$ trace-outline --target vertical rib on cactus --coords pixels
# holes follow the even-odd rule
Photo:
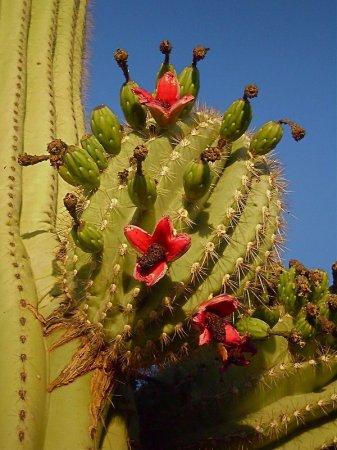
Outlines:
[[[80,3],[86,4],[86,1],[80,2],[73,0],[60,0],[56,27],[57,31],[53,63],[53,69],[54,89],[57,94],[55,97],[56,121],[56,136],[62,136],[63,141],[74,143],[78,143],[80,138],[84,134],[84,130],[78,129],[77,123],[81,126],[81,121],[76,120],[76,114],[78,117],[78,99],[75,107],[74,100],[78,96],[79,82],[78,72],[82,66],[81,58],[77,57],[73,58],[75,50],[74,48],[76,33],[76,23],[78,7]],[[69,188],[67,184],[58,176],[58,213],[64,210],[63,203],[63,198]],[[83,30],[84,23],[81,18],[81,12],[79,18],[78,25],[80,29],[78,37]],[[75,75],[74,80],[77,84],[73,85],[73,76]],[[78,47],[76,47],[76,55],[78,55]]]
[[[46,382],[45,351],[40,326],[27,307],[28,302],[37,307],[37,299],[28,257],[19,236],[19,221],[21,205],[21,169],[17,162],[17,157],[23,149],[23,123],[25,111],[25,97],[27,77],[27,66],[26,51],[28,28],[30,19],[31,1],[13,2],[5,0],[0,3],[0,39],[1,43],[0,54],[1,73],[0,94],[1,98],[0,107],[1,121],[0,126],[1,156],[4,172],[0,182],[0,195],[2,207],[0,213],[1,269],[0,273],[1,311],[0,340],[2,344],[0,380],[0,425],[1,429],[0,446],[4,448],[40,448],[43,444],[45,421],[44,415],[46,404]]]
[[[47,394],[48,377],[52,380],[71,357],[80,342],[75,341],[49,354],[47,366],[45,347],[51,345],[59,333],[43,342],[40,324],[30,309],[29,305],[36,309],[40,306],[43,313],[49,313],[56,307],[52,296],[60,293],[54,289],[58,282],[55,261],[58,238],[55,232],[58,182],[62,181],[51,167],[46,164],[37,175],[34,166],[21,177],[21,169],[17,162],[18,155],[23,152],[44,153],[47,143],[57,135],[75,142],[83,132],[83,111],[80,103],[82,62],[86,1],[32,0],[12,3],[6,0],[1,2],[0,16],[1,106],[0,136],[2,147],[2,162],[6,173],[1,180],[0,194],[3,207],[0,213],[0,236],[2,253],[1,298],[1,341],[7,350],[1,353],[1,428],[0,447],[34,449],[89,448],[94,444],[89,434],[90,416],[89,408],[91,376],[87,375],[57,393]],[[20,230],[24,238],[25,248],[20,239]],[[57,306],[63,296],[57,298]]]

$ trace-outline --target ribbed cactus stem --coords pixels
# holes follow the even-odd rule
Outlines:
[[[22,175],[18,160],[20,154],[37,154],[36,158],[24,157],[26,164],[49,159],[44,153],[48,142],[59,137],[75,144],[84,133],[83,107],[81,102],[84,38],[87,4],[86,0],[79,2],[75,0],[25,0],[15,3],[5,0],[0,3],[0,60],[2,68],[0,76],[1,112],[0,136],[2,145],[2,163],[5,168],[0,183],[0,196],[3,206],[0,213],[0,237],[2,253],[1,286],[1,341],[5,349],[0,355],[1,365],[0,447],[8,449],[28,449],[93,448],[95,444],[89,434],[90,416],[91,375],[85,376],[68,387],[51,394],[47,393],[48,378],[55,379],[60,370],[71,357],[80,342],[74,341],[48,354],[46,350],[59,336],[58,332],[44,341],[37,310],[46,315],[53,311],[67,294],[66,274],[60,261],[54,257],[61,236],[55,232],[56,223],[64,225],[63,193],[70,189],[47,163],[29,167]],[[57,211],[61,220],[56,221]]]
[[[1,73],[0,94],[1,98],[0,111],[1,116],[0,131],[0,138],[2,145],[2,163],[5,168],[0,183],[0,195],[2,206],[0,216],[1,267],[0,276],[1,301],[0,310],[1,323],[0,334],[3,350],[0,354],[0,394],[1,398],[0,413],[0,426],[2,431],[0,439],[0,448],[41,448],[43,444],[45,425],[44,413],[46,406],[46,363],[45,352],[40,325],[35,319],[28,308],[28,303],[37,306],[37,298],[28,256],[19,235],[19,224],[21,205],[21,169],[17,162],[18,155],[22,152],[27,78],[27,39],[31,10],[31,1],[13,2],[5,0],[0,3],[0,53]]]

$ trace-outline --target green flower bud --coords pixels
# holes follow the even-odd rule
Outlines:
[[[119,154],[121,147],[121,131],[120,124],[117,118],[113,112],[106,106],[102,104],[102,106],[97,107],[92,111],[91,118],[91,128],[93,133],[98,140],[102,145],[107,153],[114,155]]]
[[[129,81],[123,84],[120,93],[120,104],[126,120],[130,126],[134,129],[138,130],[144,128],[146,124],[146,110],[142,106],[139,101],[138,96],[132,92],[132,88],[138,87],[137,83],[133,81]]]
[[[128,183],[128,191],[130,198],[134,205],[140,208],[145,210],[151,208],[155,202],[157,197],[156,183],[153,179],[149,177],[138,171],[133,175],[135,176],[130,177]]]
[[[195,201],[199,199],[205,195],[209,188],[211,183],[211,171],[208,163],[204,161],[201,160],[197,161],[191,161],[187,166],[184,173],[183,178],[183,182],[186,198],[189,201]]]
[[[230,142],[235,141],[243,135],[247,129],[251,121],[252,117],[252,113],[251,106],[249,101],[245,99],[238,99],[231,104],[224,114],[220,130],[220,136]]]
[[[250,144],[250,152],[255,155],[264,155],[268,153],[273,149],[274,149],[281,139],[283,135],[283,130],[281,124],[278,122],[273,121],[269,121],[260,128],[258,129],[256,133],[252,136]]]
[[[102,171],[108,167],[108,161],[105,155],[105,152],[103,147],[99,142],[94,135],[87,134],[81,138],[81,143],[83,149],[85,149],[95,162],[97,165],[100,171]]]
[[[103,236],[101,231],[94,225],[87,224],[83,222],[78,226],[74,226],[71,231],[71,234],[73,238],[75,245],[85,252],[90,253],[95,253],[99,252],[103,250]]]
[[[98,188],[100,185],[99,169],[95,162],[87,152],[83,149],[79,147],[73,146],[68,146],[67,150],[64,154],[62,159],[64,164],[58,169],[60,174],[61,167],[64,167],[63,172],[63,178],[67,170],[72,178],[81,185],[85,187],[90,189],[94,188]]]
[[[270,326],[264,321],[257,318],[251,317],[242,317],[235,325],[238,331],[243,334],[247,333],[252,337],[250,338],[258,340],[268,337],[270,330]]]

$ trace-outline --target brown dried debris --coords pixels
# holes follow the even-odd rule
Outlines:
[[[91,337],[87,336],[83,337],[81,346],[77,350],[69,363],[61,372],[55,380],[48,385],[48,392],[52,392],[56,388],[70,383],[78,377],[96,369],[99,358],[99,354],[104,345],[104,336],[100,333],[96,332]]]

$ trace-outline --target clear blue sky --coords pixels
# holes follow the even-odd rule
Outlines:
[[[260,96],[253,101],[254,115],[252,126],[257,127],[268,120],[289,117],[303,125],[307,130],[307,137],[299,143],[294,142],[287,133],[277,149],[277,155],[283,164],[289,192],[286,198],[288,207],[287,219],[288,225],[286,249],[283,255],[285,261],[296,257],[310,267],[320,267],[330,272],[331,263],[337,259],[337,166],[336,123],[336,2],[332,0],[248,0],[168,1],[140,0],[118,1],[94,0],[91,7],[92,17],[91,36],[89,48],[89,73],[86,99],[87,115],[94,106],[103,103],[108,104],[122,118],[119,106],[119,90],[123,78],[112,57],[113,51],[119,47],[128,49],[131,75],[140,85],[149,90],[153,88],[155,74],[161,61],[158,45],[162,39],[169,39],[174,45],[172,59],[178,70],[191,62],[191,49],[199,43],[212,48],[207,57],[200,65],[202,84],[199,100],[222,111],[241,94],[243,85],[254,81],[260,88]]]

